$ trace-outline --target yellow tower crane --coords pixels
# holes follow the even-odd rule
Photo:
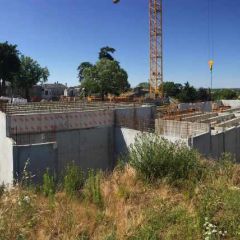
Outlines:
[[[150,96],[152,96],[155,98],[163,98],[164,96],[163,81],[163,31],[162,4],[162,0],[148,0],[149,2],[149,10],[150,42],[150,54],[149,52],[150,60],[150,69],[149,76]],[[115,4],[120,2],[120,0],[112,0]]]

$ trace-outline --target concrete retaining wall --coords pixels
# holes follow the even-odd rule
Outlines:
[[[43,178],[43,174],[47,171],[48,168],[50,174],[56,176],[57,172],[57,151],[56,144],[54,143],[45,143],[47,144],[26,145],[18,146],[14,146],[14,178],[17,179],[21,179],[22,177],[23,171],[25,166],[28,173],[30,173],[33,177],[31,178],[31,182],[36,183],[42,183]]]
[[[102,127],[100,128],[85,129],[79,130],[58,132],[56,135],[56,139],[58,150],[58,172],[62,172],[66,167],[69,163],[74,162],[78,165],[85,171],[91,168],[94,169],[103,169],[101,170],[111,169],[114,165],[114,155],[113,157],[114,149],[114,131],[113,127]]]
[[[0,112],[0,184],[2,184],[11,185],[13,181],[13,141],[9,138],[6,135],[6,128],[7,130],[6,121],[6,115],[2,112]]]
[[[115,155],[117,160],[122,154],[126,154],[128,151],[131,144],[134,144],[136,137],[141,135],[144,132],[140,131],[126,128],[115,128]],[[166,136],[161,136],[171,142],[175,143],[176,142],[180,142],[185,144],[188,145],[188,138],[184,139],[178,137]],[[154,134],[153,133],[145,132],[144,133],[144,134],[148,134],[154,136]]]
[[[114,153],[114,127],[103,127],[101,128],[96,128],[76,130],[66,131],[60,131],[56,133],[56,142],[52,143],[44,143],[21,145],[14,146],[14,172],[21,178],[23,168],[27,160],[29,160],[29,165],[27,169],[35,176],[33,180],[36,184],[42,181],[42,177],[47,168],[58,177],[61,177],[67,166],[73,162],[81,167],[86,172],[90,169],[96,169],[109,170],[113,168],[115,164]],[[36,141],[40,139],[40,134],[35,134],[31,136],[32,140]]]
[[[224,132],[225,138],[225,152],[227,152],[232,153],[234,157],[235,157],[237,161],[240,161],[240,127],[234,127],[236,128],[229,129],[229,130]]]
[[[209,156],[209,155],[211,152],[211,134],[209,131],[208,133],[204,133],[202,134],[189,139],[189,146],[190,146],[197,150],[202,154],[205,156]]]
[[[135,142],[135,138],[140,134],[143,133],[140,131],[126,128],[122,128],[118,127],[116,128],[115,129],[115,158],[118,159],[122,154],[126,154],[128,151],[129,146]]]
[[[219,159],[223,153],[230,153],[235,157],[238,162],[240,162],[240,127],[234,127],[232,128],[227,130],[223,132],[217,133],[211,133],[213,134],[208,133],[197,136],[190,138],[190,146],[196,149],[202,154],[206,156],[210,156],[216,159]]]
[[[224,151],[225,149],[225,145],[224,134],[222,131],[221,133],[213,134],[211,137],[211,156],[214,158],[219,159]]]
[[[230,106],[232,108],[239,108],[240,106],[240,100],[221,100],[221,103],[225,106]]]

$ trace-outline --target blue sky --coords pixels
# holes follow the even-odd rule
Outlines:
[[[18,45],[20,51],[36,60],[43,66],[47,66],[51,74],[49,82],[60,82],[75,86],[78,82],[76,69],[80,62],[85,61],[96,62],[100,47],[108,45],[117,49],[115,57],[128,72],[130,82],[133,86],[148,79],[149,65],[149,57],[148,0],[121,0],[121,4],[112,4],[112,0],[0,0],[0,42],[7,41]],[[164,10],[164,80],[183,83],[187,81],[197,87],[208,87],[210,83],[210,74],[208,68],[209,49],[208,36],[208,1],[212,1],[213,7],[212,15],[213,19],[212,29],[214,44],[214,56],[215,62],[213,87],[240,87],[240,0],[163,0]]]

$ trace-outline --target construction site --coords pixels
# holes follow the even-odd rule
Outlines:
[[[240,101],[231,101],[210,102],[191,104],[179,104],[174,111],[170,108],[162,109],[150,104],[129,104],[89,103],[76,102],[72,103],[34,103],[14,105],[6,104],[1,104],[0,121],[1,130],[0,143],[1,150],[0,155],[0,181],[10,185],[13,180],[19,178],[28,163],[27,170],[34,176],[34,182],[40,182],[47,168],[56,178],[60,178],[65,168],[73,162],[85,170],[92,169],[110,170],[114,168],[119,157],[127,151],[129,146],[134,142],[136,135],[144,133],[155,133],[173,142],[180,141],[197,150],[206,157],[216,159],[226,152],[231,153],[239,162],[240,158]]]
[[[72,162],[80,166],[85,171],[92,169],[110,170],[114,168],[119,157],[127,151],[130,144],[134,143],[135,137],[143,132],[151,134],[155,133],[173,142],[182,141],[190,147],[196,149],[204,156],[215,159],[219,158],[223,153],[229,152],[240,162],[240,101],[236,100],[211,101],[190,103],[178,103],[165,102],[166,97],[164,92],[163,65],[163,5],[162,0],[149,0],[149,38],[150,42],[149,60],[149,78],[148,101],[144,98],[127,98],[126,103],[121,103],[124,97],[114,96],[115,102],[104,102],[106,92],[101,85],[98,98],[90,95],[85,96],[86,88],[79,86],[83,94],[82,99],[67,101],[71,98],[61,96],[60,101],[52,102],[48,101],[35,103],[31,102],[18,103],[18,104],[2,102],[0,106],[0,126],[1,130],[0,137],[0,183],[11,184],[14,179],[20,178],[23,171],[28,163],[28,170],[33,174],[35,182],[41,182],[43,174],[48,170],[54,175],[56,179],[60,178],[65,168]],[[210,4],[209,7],[209,62],[211,86],[207,92],[207,98],[212,99],[213,68],[214,64],[212,50],[210,18]],[[45,94],[49,97],[50,89],[41,89]],[[116,50],[110,48],[110,53]],[[114,60],[110,54],[110,61]],[[66,86],[61,87],[67,91]],[[115,0],[114,4],[121,1]],[[92,102],[85,100],[90,98]],[[188,82],[186,86],[190,89]],[[1,81],[1,91],[3,90]]]

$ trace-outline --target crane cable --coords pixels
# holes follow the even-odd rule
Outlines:
[[[212,93],[213,79],[213,75],[214,57],[214,45],[213,28],[213,2],[212,0],[208,0],[208,56],[209,60],[208,63],[210,71],[211,77],[211,84],[210,82],[211,87],[211,91]]]

